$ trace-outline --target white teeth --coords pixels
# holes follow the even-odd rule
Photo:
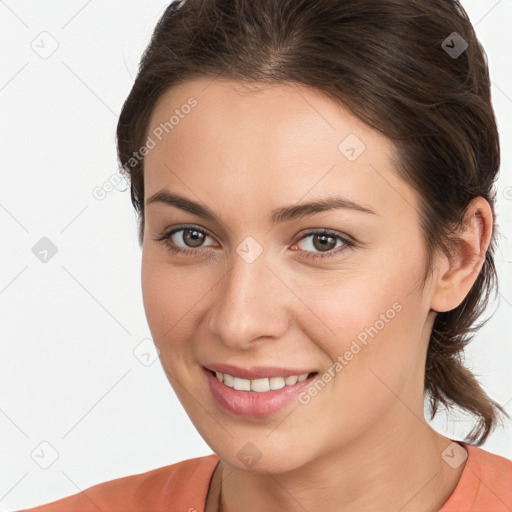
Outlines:
[[[278,377],[274,377],[255,379],[250,380],[231,376],[227,374],[223,374],[219,372],[215,372],[217,379],[229,387],[243,391],[264,392],[281,389],[286,386],[290,386],[303,381],[308,377],[309,373],[305,373],[298,376]]]
[[[281,388],[285,387],[285,381],[283,377],[273,377],[269,379],[270,387],[271,390],[281,389]]]
[[[234,377],[230,375],[226,374],[224,374],[224,381],[223,379],[224,384],[230,387],[234,387]]]
[[[285,384],[287,385],[291,385],[295,384],[298,380],[298,377],[296,376],[290,376],[285,378]]]
[[[270,390],[269,379],[267,378],[263,378],[259,379],[254,379],[250,381],[250,385],[251,391],[260,392],[265,392]]]
[[[251,381],[249,380],[235,377],[234,380],[234,389],[238,390],[249,391],[251,390]]]

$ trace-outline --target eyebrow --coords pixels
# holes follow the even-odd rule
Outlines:
[[[272,211],[270,217],[272,225],[330,210],[337,209],[346,209],[369,214],[378,215],[378,213],[370,208],[361,205],[342,197],[330,197],[321,200],[278,208]],[[207,207],[182,196],[171,193],[165,190],[161,190],[152,195],[146,202],[146,206],[155,203],[160,203],[175,207],[203,218],[213,220],[220,224],[222,223],[220,217]]]

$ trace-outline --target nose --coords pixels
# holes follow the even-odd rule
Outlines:
[[[269,262],[264,251],[255,261],[248,262],[235,251],[230,259],[230,268],[217,285],[209,318],[209,331],[228,346],[235,349],[248,349],[253,347],[256,340],[268,342],[282,337],[289,327],[290,313],[288,306],[293,299],[293,294],[285,285],[286,280],[279,275],[278,266]]]

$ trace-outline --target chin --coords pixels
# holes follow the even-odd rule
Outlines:
[[[271,442],[270,438],[272,434],[265,440],[265,436],[269,435],[267,430],[260,440],[249,441],[250,436],[245,437],[239,436],[236,441],[231,438],[227,446],[219,447],[212,446],[212,449],[225,465],[237,470],[258,474],[277,474],[295,470],[305,465],[314,458],[313,454],[307,454],[299,442],[296,447],[281,441],[283,436],[279,436],[278,442]]]
[[[229,458],[219,457],[226,465],[234,469],[255,474],[277,474],[284,473],[295,470],[307,463],[307,460],[300,461],[293,461],[287,460],[288,454],[278,454],[277,458],[275,455],[268,458],[262,458],[252,465],[249,463],[241,462],[238,458],[230,456]]]

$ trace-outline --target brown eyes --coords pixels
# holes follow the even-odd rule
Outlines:
[[[163,241],[168,249],[173,253],[193,257],[199,255],[205,251],[203,244],[207,238],[213,238],[204,230],[192,225],[182,225],[160,234],[155,239],[155,241]],[[354,242],[346,238],[331,230],[324,229],[307,232],[292,246],[296,247],[297,243],[309,238],[311,239],[310,248],[305,250],[299,249],[298,251],[306,257],[311,259],[322,258],[329,258],[347,249],[355,246]],[[179,246],[173,238],[175,234],[181,232],[180,240],[186,247]],[[341,241],[342,245],[337,247],[338,241]],[[321,252],[314,252],[316,250]]]

